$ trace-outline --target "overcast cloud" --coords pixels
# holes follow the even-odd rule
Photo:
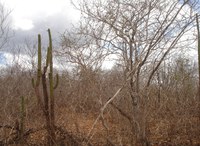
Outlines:
[[[7,10],[12,10],[9,20],[11,19],[11,38],[8,45],[4,45],[6,46],[0,51],[0,68],[6,65],[10,65],[14,63],[13,61],[16,57],[13,56],[13,53],[18,53],[18,59],[18,63],[23,66],[25,61],[30,61],[31,58],[27,56],[24,52],[27,51],[25,47],[26,47],[25,42],[29,42],[31,48],[37,41],[37,35],[40,33],[42,36],[42,43],[43,47],[47,47],[48,39],[47,29],[50,28],[52,33],[52,37],[54,42],[54,47],[59,41],[59,37],[66,29],[70,29],[71,24],[75,24],[79,21],[80,13],[76,10],[73,7],[70,3],[70,0],[1,0],[1,1]],[[18,52],[20,51],[20,55]]]
[[[6,49],[9,53],[13,47],[14,46],[20,46],[24,44],[25,40],[29,40],[31,42],[37,41],[37,35],[38,33],[42,34],[43,43],[44,42],[46,42],[47,38],[47,29],[50,28],[52,33],[53,39],[57,42],[61,33],[63,33],[66,29],[70,29],[72,23],[76,23],[78,21],[79,17],[80,16],[78,11],[74,9],[72,5],[70,4],[70,0],[41,0],[43,1],[37,0],[16,0],[7,0],[4,2],[7,8],[8,9],[12,10],[11,16],[12,22],[12,31],[14,32],[14,36],[12,38],[10,42],[10,46]]]
[[[61,14],[55,14],[55,15],[44,18],[42,18],[34,19],[33,22],[34,27],[33,28],[29,30],[17,29],[14,30],[14,37],[11,39],[13,40],[15,45],[19,45],[24,44],[24,42],[26,39],[31,40],[33,39],[34,40],[36,39],[37,41],[37,34],[39,33],[43,36],[42,39],[45,40],[47,39],[47,29],[50,28],[52,32],[53,38],[57,40],[60,37],[58,36],[66,30],[64,29],[69,29],[71,26],[71,22],[65,15]]]

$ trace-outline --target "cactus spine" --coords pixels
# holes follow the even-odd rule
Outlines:
[[[37,74],[36,83],[33,78],[32,81],[33,88],[35,89],[36,97],[37,95],[39,105],[40,105],[45,116],[47,129],[48,135],[47,139],[48,139],[47,145],[49,146],[53,146],[55,143],[55,116],[54,107],[55,103],[54,96],[54,91],[57,87],[59,83],[59,77],[57,73],[56,77],[56,81],[54,86],[53,69],[53,61],[52,48],[53,50],[52,43],[52,39],[50,29],[48,29],[49,43],[48,50],[47,48],[46,64],[43,69],[43,72],[42,69],[42,60],[41,41],[41,37],[39,33],[38,38],[38,63]],[[39,89],[40,84],[40,80],[42,80],[42,82],[43,96],[41,96]],[[47,81],[46,76],[47,70],[48,72],[49,85],[48,87],[47,85]],[[43,103],[41,99],[41,98],[43,97]],[[49,71],[48,69],[49,67]],[[49,86],[49,90],[48,89]]]

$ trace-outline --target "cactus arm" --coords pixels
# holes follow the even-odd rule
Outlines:
[[[55,90],[58,86],[59,82],[59,77],[57,73],[56,76],[56,85],[55,83],[54,88]]]
[[[41,75],[42,61],[42,47],[41,40],[41,36],[42,35],[38,34],[38,64],[37,73],[36,84],[35,81],[32,77],[32,84],[33,88],[39,87],[40,83]]]
[[[50,69],[49,76],[50,91],[50,98],[53,97],[53,66],[52,51],[52,41],[50,29],[48,29],[49,41],[49,45],[48,49],[47,60],[48,60]]]
[[[41,77],[41,66],[42,62],[41,64],[42,57],[41,48],[41,36],[42,35],[38,34],[38,64],[37,75],[36,86],[39,86]]]
[[[48,47],[47,52],[46,63],[46,67],[48,67],[50,59],[50,47]]]
[[[38,34],[38,62],[37,73],[36,84],[35,81],[32,77],[32,84],[33,88],[35,88],[39,86],[41,77],[41,66],[42,62],[41,64],[42,57],[41,48],[41,36],[42,35]]]

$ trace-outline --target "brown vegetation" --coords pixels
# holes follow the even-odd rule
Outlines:
[[[46,50],[42,50],[40,35],[38,37],[38,56],[31,52],[31,47],[28,53],[32,59],[31,68],[21,66],[17,58],[13,64],[1,69],[0,83],[0,145],[46,145],[51,146],[55,145],[64,146],[135,146],[194,145],[200,145],[199,113],[198,72],[198,68],[196,64],[180,51],[191,47],[191,41],[196,41],[186,37],[194,28],[195,19],[196,15],[194,9],[198,3],[195,1],[178,1],[154,0],[134,1],[130,0],[124,1],[119,0],[97,1],[90,2],[82,0],[77,7],[82,13],[83,17],[79,26],[72,31],[63,34],[60,46],[56,49],[53,46],[49,29],[49,44]],[[102,69],[102,63],[113,54],[116,58],[114,66],[110,69]],[[64,65],[63,69],[60,68],[56,70],[52,65],[56,62],[59,66]],[[47,54],[45,62],[42,61],[42,54]],[[58,74],[54,80],[53,76],[53,71]],[[33,62],[36,57],[38,62]],[[55,80],[56,85],[52,84]],[[32,80],[36,77],[36,81]],[[15,57],[18,58],[17,53]]]
[[[123,78],[121,71],[114,69],[109,71],[101,71],[95,73],[97,83],[93,82],[89,84],[91,88],[89,88],[80,82],[82,81],[75,76],[62,73],[60,76],[60,83],[55,94],[56,101],[55,110],[57,130],[56,135],[58,141],[66,145],[70,145],[69,142],[76,143],[73,145],[82,145],[88,142],[92,145],[131,145],[132,136],[135,140],[135,136],[131,132],[128,116],[132,115],[129,109],[131,108],[130,102],[127,99],[128,89],[124,88],[118,95],[116,99],[107,108],[94,126],[94,123],[100,112],[101,107],[105,104],[108,99],[113,96],[120,86],[120,83]],[[165,84],[157,84],[156,82],[150,86],[148,93],[145,117],[146,126],[145,130],[149,145],[196,145],[200,144],[199,138],[198,121],[198,110],[196,80],[193,71],[196,68],[191,69],[186,66],[179,66],[179,64],[174,64],[174,67],[167,68],[171,70],[168,75],[160,70],[159,77]],[[16,121],[19,121],[20,115],[20,97],[22,94],[25,98],[25,120],[24,141],[25,145],[44,145],[46,142],[46,134],[44,118],[40,109],[38,109],[37,101],[33,90],[31,90],[31,77],[29,73],[18,67],[19,72],[14,75],[9,73],[10,67],[3,71],[7,74],[1,78],[1,83],[6,84],[6,86],[1,86],[1,121],[0,125],[1,135],[1,143],[5,143],[9,144],[20,143]],[[91,92],[91,96],[84,95],[83,92],[87,93]],[[179,60],[180,63],[184,63],[184,59]],[[98,94],[92,93],[94,92],[98,92]]]

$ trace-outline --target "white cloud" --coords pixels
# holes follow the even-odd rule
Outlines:
[[[15,55],[11,53],[6,52],[5,54],[4,52],[4,56],[6,59],[5,64],[1,65],[6,67],[7,66],[17,65],[16,64],[22,67],[23,68],[25,68],[30,69],[32,65],[31,64],[32,59],[33,59],[35,58],[30,58],[28,55],[20,54]]]
[[[34,24],[39,20],[46,20],[50,17],[57,15],[59,18],[61,14],[64,17],[61,19],[69,20],[73,22],[78,20],[80,16],[80,13],[76,10],[73,7],[70,3],[70,0],[4,0],[4,2],[8,8],[12,10],[12,12],[11,14],[13,18],[13,23],[14,29],[30,30],[30,29],[34,28]],[[59,21],[57,22],[56,20],[56,23],[59,23]],[[62,20],[61,20],[62,22],[64,21]]]
[[[24,31],[32,29],[34,27],[33,22],[32,20],[28,19],[19,19],[15,22],[14,27],[14,29],[17,30],[17,29],[26,30]]]

